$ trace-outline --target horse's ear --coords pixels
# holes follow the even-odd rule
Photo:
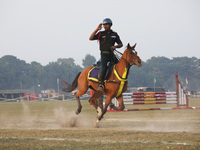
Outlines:
[[[127,49],[130,49],[131,47],[129,43],[128,42]]]
[[[132,46],[132,50],[133,49],[135,48],[137,43],[134,43],[136,44]]]

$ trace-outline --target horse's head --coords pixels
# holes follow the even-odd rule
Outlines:
[[[135,50],[136,44],[131,47],[129,43],[127,46],[127,48],[124,52],[123,56],[122,57],[125,61],[126,59],[126,62],[130,65],[137,65],[139,68],[142,64],[142,62],[139,56],[138,56],[136,51]]]

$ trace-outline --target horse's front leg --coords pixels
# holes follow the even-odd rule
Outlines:
[[[100,121],[103,117],[106,112],[107,112],[107,108],[111,102],[111,97],[109,96],[107,96],[105,103],[105,105],[103,109],[102,114],[99,116],[98,117],[97,121]]]
[[[97,109],[97,117],[100,117],[102,115],[103,111],[103,96],[100,96],[95,102],[96,107],[97,105],[96,111]]]
[[[119,103],[119,107],[117,107],[112,103],[111,102],[110,107],[114,110],[123,110],[125,107],[123,102],[123,98],[122,94],[118,97],[117,98],[117,99]]]
[[[101,115],[98,116],[97,120],[94,124],[94,125],[97,129],[99,127],[99,123],[101,119],[102,119],[104,115],[107,111],[108,105],[110,104],[112,97],[107,95],[106,101],[105,102],[105,106]]]
[[[107,107],[108,107],[111,101],[111,97],[107,95],[107,98],[106,99],[104,108],[101,114],[99,114],[97,119],[95,123],[94,122],[94,126],[98,128],[99,127],[99,123],[101,119],[102,119],[104,115],[107,111]]]

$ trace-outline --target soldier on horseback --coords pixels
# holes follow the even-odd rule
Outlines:
[[[101,54],[101,61],[102,65],[101,70],[98,76],[98,81],[99,79],[98,86],[98,91],[103,91],[104,89],[104,79],[106,72],[106,71],[108,67],[108,62],[111,62],[116,64],[118,61],[115,56],[113,52],[116,48],[121,48],[123,45],[121,40],[120,39],[119,35],[115,32],[111,30],[112,23],[111,19],[107,18],[103,20],[103,22],[104,23],[100,23],[93,33],[91,35],[89,39],[90,40],[98,40],[99,42]],[[102,24],[105,30],[106,31],[98,31],[102,29]],[[116,42],[119,45],[115,45]]]

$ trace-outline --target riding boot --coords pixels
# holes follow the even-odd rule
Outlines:
[[[104,81],[103,76],[104,75],[100,74],[98,76],[98,89],[96,90],[101,91],[105,90],[104,89]]]

